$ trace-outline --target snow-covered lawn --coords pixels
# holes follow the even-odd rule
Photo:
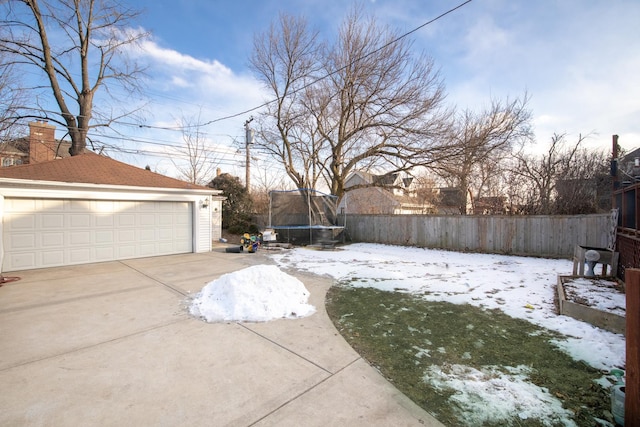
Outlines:
[[[431,301],[445,301],[458,304],[466,303],[484,308],[499,309],[510,316],[523,319],[567,336],[566,340],[556,341],[558,345],[578,360],[583,360],[595,368],[605,370],[623,367],[625,363],[625,341],[622,335],[611,333],[570,317],[556,314],[554,298],[558,275],[571,275],[572,263],[567,260],[546,259],[485,254],[465,253],[375,244],[352,244],[335,251],[322,251],[300,248],[274,254],[273,258],[281,268],[289,268],[329,276],[340,282],[348,282],[353,286],[371,287],[383,290],[405,292],[420,295]]]

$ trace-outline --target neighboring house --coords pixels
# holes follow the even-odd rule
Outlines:
[[[373,186],[384,187],[389,190],[394,194],[399,195],[404,195],[407,193],[415,192],[415,186],[413,177],[407,176],[403,177],[398,173],[391,173],[383,175],[377,175],[361,171],[357,171],[350,174],[345,181],[344,185],[345,189],[360,186]]]
[[[5,167],[22,164],[28,162],[28,149],[22,149],[22,146],[28,146],[28,142],[23,139],[21,139],[0,144],[0,167]]]
[[[383,214],[387,215],[406,214],[460,215],[460,189],[452,187],[419,187],[413,177],[401,176],[398,172],[384,175],[375,175],[358,171],[349,175],[345,182],[345,193],[338,207],[340,213],[355,214]]]
[[[435,211],[439,215],[461,215],[460,209],[461,191],[458,187],[441,187],[435,189],[434,192],[436,194],[437,200]]]
[[[505,215],[508,211],[507,201],[506,197],[500,196],[489,196],[477,198],[473,202],[473,215]]]
[[[624,155],[618,162],[618,172],[620,172],[620,181],[624,182],[627,181],[636,181],[636,178],[640,177],[640,148],[637,148]]]
[[[349,175],[345,181],[345,192],[338,207],[339,212],[354,214],[419,214],[428,213],[432,206],[421,202],[416,195],[416,187],[413,177],[401,176],[398,172],[384,175],[376,175],[359,171],[357,171]]]
[[[69,152],[70,142],[55,139],[55,126],[49,124],[43,121],[37,121],[29,124],[30,133],[28,137],[19,138],[7,141],[0,144],[0,167],[5,167],[24,164],[30,164],[62,158],[70,156]]]
[[[0,233],[1,237],[0,254],[1,272],[192,252],[209,252],[213,241],[221,236],[222,197],[220,191],[188,183],[123,163],[91,152],[82,155],[9,167],[0,168]]]

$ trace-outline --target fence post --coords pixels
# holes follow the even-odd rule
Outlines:
[[[640,426],[640,348],[640,269],[626,269],[625,273],[626,297],[626,348],[625,413],[625,426]]]

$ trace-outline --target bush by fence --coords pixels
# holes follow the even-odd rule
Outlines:
[[[598,247],[607,247],[613,226],[611,215],[606,214],[559,216],[435,216],[413,215],[348,215],[344,218],[348,239],[354,242],[380,243],[464,251],[564,258],[572,257],[575,245]]]

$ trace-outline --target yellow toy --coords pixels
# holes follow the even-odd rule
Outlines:
[[[241,244],[246,248],[249,253],[256,253],[260,245],[260,240],[258,236],[253,235],[253,236],[248,233],[245,233],[241,239]]]

